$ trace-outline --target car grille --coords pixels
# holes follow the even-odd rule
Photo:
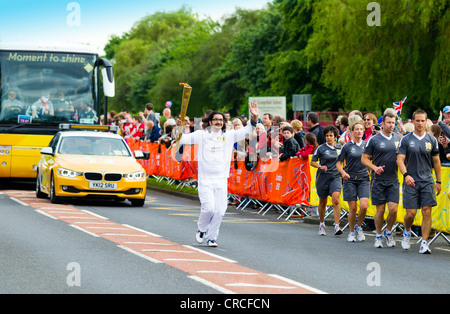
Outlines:
[[[103,179],[103,175],[102,173],[94,172],[86,172],[85,171],[84,176],[87,180],[94,181],[100,181]],[[108,173],[104,175],[104,179],[105,181],[116,182],[121,180],[122,178],[122,174],[120,173]]]
[[[122,178],[122,174],[118,173],[109,173],[105,174],[105,178],[104,176],[105,181],[120,181]]]
[[[104,176],[100,173],[94,172],[86,172],[85,171],[84,176],[87,180],[97,181],[101,181],[103,177]]]

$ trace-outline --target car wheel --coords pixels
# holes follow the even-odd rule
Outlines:
[[[47,198],[47,194],[43,193],[41,190],[41,186],[39,177],[39,173],[37,173],[36,182],[36,197],[39,198]]]
[[[50,199],[51,203],[56,204],[60,203],[60,198],[55,195],[55,187],[54,180],[54,176],[52,173],[51,177],[50,188]]]
[[[130,199],[130,201],[132,205],[132,206],[137,207],[142,207],[145,203],[145,198],[143,199]]]

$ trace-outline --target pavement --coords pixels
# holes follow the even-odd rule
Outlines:
[[[166,189],[159,187],[148,185],[147,189],[165,193],[171,195],[189,199],[194,200],[199,200],[198,196],[196,195],[170,189]],[[307,224],[319,225],[319,215],[300,216],[294,215],[290,217],[290,221],[300,221]],[[374,231],[373,219],[374,218],[370,217],[365,219],[365,226],[363,226],[363,230],[367,232]],[[271,217],[275,219],[279,217],[280,213],[275,210],[271,210],[266,213],[265,217]],[[325,219],[325,224],[328,226],[333,226],[334,222],[332,215]],[[344,218],[341,218],[340,223],[342,229],[347,223],[348,221],[345,216]],[[438,237],[435,241],[438,243],[447,243],[443,237]],[[310,210],[317,212],[316,207],[310,207],[306,208],[307,213],[312,211]],[[248,208],[247,210],[255,212],[257,210]],[[449,233],[444,235],[448,238],[450,237]],[[399,231],[397,235],[401,235],[401,232]],[[231,207],[235,205],[227,205]]]

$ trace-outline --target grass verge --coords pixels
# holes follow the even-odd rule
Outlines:
[[[194,195],[198,195],[198,192],[196,188],[192,186],[185,186],[178,188],[177,187],[180,182],[181,181],[177,181],[174,183],[169,185],[169,181],[165,179],[161,180],[162,181],[157,181],[156,178],[151,177],[147,179],[147,183],[149,186],[153,186],[158,188],[170,190]]]

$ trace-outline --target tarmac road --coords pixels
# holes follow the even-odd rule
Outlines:
[[[254,210],[239,210],[231,205],[224,218],[218,240],[219,248],[210,248],[195,241],[196,222],[199,210],[199,200],[149,190],[144,208],[133,207],[127,202],[83,201],[69,201],[59,205],[35,198],[32,189],[4,187],[0,192],[0,293],[90,293],[209,294],[233,293],[246,294],[287,294],[314,293],[385,294],[448,293],[450,285],[446,279],[450,263],[450,247],[445,241],[436,241],[431,247],[432,255],[420,255],[416,243],[409,252],[402,250],[399,241],[395,248],[373,249],[373,232],[366,232],[366,242],[346,243],[347,232],[340,236],[332,236],[332,226],[328,227],[328,236],[317,236],[318,226],[304,223],[301,219],[277,220],[278,215],[270,212],[264,216],[256,215]]]

